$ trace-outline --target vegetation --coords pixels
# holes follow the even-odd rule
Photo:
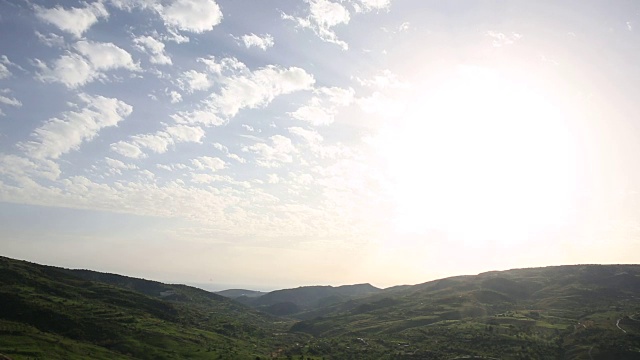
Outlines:
[[[465,358],[504,359],[640,359],[640,265],[588,265],[522,269],[443,279],[418,285],[379,289],[366,284],[347,287],[308,287],[254,295],[252,306],[275,313],[287,313],[286,318],[269,315],[233,300],[200,289],[84,270],[70,270],[33,264],[0,257],[0,354],[13,359],[254,359],[461,359]]]

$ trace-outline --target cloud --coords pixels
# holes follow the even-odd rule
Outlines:
[[[165,132],[169,134],[174,141],[178,143],[181,142],[194,142],[199,143],[206,134],[202,128],[195,126],[175,125],[166,128]]]
[[[36,5],[34,7],[36,16],[42,20],[55,26],[61,30],[69,33],[79,38],[94,24],[101,18],[107,18],[109,15],[102,1],[97,1],[90,4],[84,3],[85,6],[81,8],[75,8],[65,9],[61,6],[57,6],[53,8],[46,8]]]
[[[195,159],[192,159],[191,162],[197,169],[202,170],[209,170],[214,172],[225,168],[226,164],[221,158],[215,157],[202,156]]]
[[[0,63],[0,79],[7,78],[11,76],[12,75],[8,68],[3,64]]]
[[[21,107],[22,105],[22,103],[18,100],[14,98],[10,98],[2,95],[0,95],[0,104],[9,105],[7,106]]]
[[[179,143],[190,142],[200,143],[205,134],[204,130],[196,126],[176,125],[174,126],[167,126],[164,130],[149,134],[140,134],[131,136],[128,141],[121,141],[111,144],[111,150],[126,157],[135,158],[142,158],[146,156],[144,148],[158,154],[164,153],[168,151],[169,147]]]
[[[111,144],[110,149],[115,152],[126,157],[133,158],[141,158],[145,156],[144,152],[142,151],[140,147],[135,144],[130,143],[122,141]]]
[[[199,72],[194,70],[190,70],[182,73],[182,77],[179,81],[182,89],[186,91],[192,92],[206,90],[210,88],[214,83],[208,79],[207,73]]]
[[[517,33],[513,33],[510,35],[506,35],[502,33],[493,31],[489,31],[485,34],[493,39],[492,43],[494,47],[499,47],[511,45],[522,38],[522,35]]]
[[[58,179],[61,173],[58,165],[53,161],[46,159],[39,159],[35,160],[12,154],[10,155],[0,153],[0,175],[6,176],[22,183],[29,182],[33,182],[32,177],[39,178],[43,178],[49,180],[54,180]]]
[[[236,154],[230,152],[228,148],[222,144],[218,143],[213,143],[214,148],[215,148],[221,151],[229,158],[239,162],[240,163],[246,163],[246,159],[245,159],[241,157]]]
[[[192,111],[185,111],[179,112],[170,116],[173,120],[180,124],[201,124],[207,126],[218,126],[226,124],[228,122],[223,118],[219,117],[213,110],[196,110]]]
[[[212,95],[209,104],[217,112],[227,117],[234,117],[241,108],[255,108],[263,106],[269,103],[277,96],[294,92],[300,90],[308,89],[315,81],[314,77],[298,67],[283,68],[279,66],[269,65],[269,66],[241,75],[237,75],[222,79],[223,87],[220,93]]]
[[[339,45],[342,49],[347,50],[349,45],[346,42],[339,40],[332,27],[342,24],[348,24],[350,20],[350,13],[344,6],[339,3],[333,2],[326,0],[308,0],[309,8],[309,13],[307,17],[299,17],[282,14],[282,18],[294,21],[299,27],[311,29],[321,40]]]
[[[36,58],[34,61],[35,66],[39,68],[39,72],[36,76],[37,79],[44,82],[58,82],[63,84],[69,88],[76,88],[100,78],[106,77],[101,71],[123,68],[129,70],[136,71],[140,69],[138,64],[134,63],[130,54],[126,51],[111,43],[100,43],[82,40],[76,43],[74,47],[80,54],[69,52],[54,61],[51,67]]]
[[[243,35],[241,38],[246,48],[257,47],[263,50],[265,50],[270,47],[274,46],[274,40],[272,36],[268,34],[261,36],[252,33],[247,35]]]
[[[121,175],[123,170],[133,170],[138,169],[138,166],[137,166],[133,164],[127,164],[119,160],[106,157],[105,159],[105,163],[110,167],[109,172],[112,174],[117,174]]]
[[[51,68],[36,58],[35,64],[40,70],[36,76],[37,79],[44,82],[58,82],[63,84],[69,88],[76,88],[92,81],[101,76],[101,74],[93,69],[88,61],[83,57],[77,54],[68,52],[67,54],[62,56],[53,62],[53,66]]]
[[[171,65],[172,61],[170,57],[165,53],[165,44],[162,42],[150,36],[139,36],[141,37],[134,38],[134,42],[139,50],[143,51],[150,55],[150,62],[154,64],[165,65]]]
[[[93,140],[102,128],[115,126],[132,112],[133,108],[124,102],[114,98],[110,98],[80,94],[80,100],[85,103],[85,107],[77,111],[69,111],[62,114],[60,118],[49,119],[32,133],[33,140],[19,143],[18,147],[24,150],[29,157],[43,159],[49,158],[55,159],[72,150],[77,150],[83,142]]]
[[[366,12],[376,10],[380,10],[384,9],[388,10],[391,4],[391,0],[357,0],[353,5],[357,13],[358,12]]]
[[[410,84],[402,81],[398,79],[396,74],[387,69],[385,69],[372,77],[371,79],[365,79],[355,78],[359,83],[364,86],[371,87],[381,90],[388,89],[393,89],[397,88],[401,89],[410,87]]]
[[[213,57],[199,58],[198,61],[206,65],[208,73],[203,73],[193,70],[186,71],[180,81],[181,87],[188,91],[203,90],[210,87],[215,83],[219,85],[219,90],[208,97],[197,110],[181,111],[170,116],[178,123],[187,124],[198,124],[218,126],[225,124],[243,108],[257,108],[265,106],[271,102],[275,97],[301,90],[309,89],[315,82],[314,77],[301,68],[295,67],[286,68],[279,66],[271,65],[252,71],[246,67],[246,65],[234,58],[224,58],[218,61]]]
[[[182,101],[182,95],[176,91],[173,91],[173,90],[169,92],[169,95],[171,99],[171,103],[173,104],[178,103]]]
[[[317,132],[312,130],[305,129],[300,127],[291,127],[287,129],[291,133],[301,137],[307,142],[311,144],[320,144],[323,140],[322,136]]]
[[[65,42],[64,37],[53,33],[49,33],[48,35],[45,35],[37,31],[35,31],[35,33],[38,38],[41,42],[47,46],[52,47],[60,47],[64,46]]]
[[[305,105],[288,114],[293,118],[307,122],[315,126],[328,125],[334,122],[339,106],[347,106],[353,102],[355,93],[353,89],[344,89],[337,87],[325,88],[314,90],[316,95]]]
[[[132,70],[139,70],[139,66],[133,62],[131,55],[128,52],[112,43],[103,43],[87,41],[79,41],[74,46],[80,54],[84,55],[90,62],[95,70],[107,70],[121,68]]]
[[[21,107],[22,103],[18,100],[16,98],[4,96],[5,95],[0,95],[0,105],[4,105],[16,107]],[[0,89],[0,94],[7,94],[11,92],[9,89]],[[0,116],[4,116],[5,114],[0,107]]]
[[[217,3],[212,0],[175,0],[169,6],[156,7],[167,26],[176,28],[180,30],[188,31],[196,33],[201,33],[205,31],[211,30],[222,21],[223,15]]]
[[[293,160],[293,154],[297,153],[297,150],[289,138],[279,135],[270,136],[271,144],[259,143],[243,148],[243,151],[255,153],[257,157],[256,161],[259,166],[268,167],[278,167],[284,163],[291,163]]]

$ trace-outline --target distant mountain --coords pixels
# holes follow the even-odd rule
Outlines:
[[[217,294],[225,297],[234,299],[239,297],[243,297],[243,296],[248,298],[259,297],[267,293],[268,292],[263,292],[259,291],[242,289],[227,289],[229,290],[217,291],[216,294]]]
[[[330,286],[308,286],[291,289],[286,289],[273,291],[258,297],[238,297],[236,300],[266,312],[277,315],[291,315],[305,311],[309,311],[345,301],[355,298],[375,294],[383,291],[367,283],[368,284],[345,285],[336,287]]]

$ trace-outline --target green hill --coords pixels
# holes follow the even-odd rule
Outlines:
[[[0,353],[15,359],[178,359],[246,358],[267,357],[284,339],[273,340],[273,333],[285,333],[286,322],[276,320],[224,297],[191,287],[180,285],[169,285],[156,282],[110,274],[62,269],[0,257]]]
[[[302,321],[268,315],[228,298],[196,288],[85,270],[69,270],[0,257],[0,359],[6,356],[12,359],[297,359],[586,359],[640,359],[640,265],[584,265],[521,269],[447,278],[411,286],[399,286],[382,290],[367,284],[338,287],[315,286],[277,291],[258,297],[260,308],[275,313],[293,314]]]
[[[470,357],[512,359],[640,359],[640,323],[634,320],[640,311],[640,265],[585,265],[522,269],[443,279],[408,287],[404,287],[365,298],[334,305],[324,311],[323,316],[299,322],[291,330],[314,335],[317,344],[329,343],[335,354],[340,350],[345,358],[363,352],[370,355],[360,357],[373,359],[383,353],[394,354],[391,358],[441,359]]]
[[[374,294],[381,292],[382,290],[369,284],[357,284],[353,285],[345,285],[336,287],[330,286],[307,286],[290,289],[278,290],[270,292],[258,297],[238,297],[236,300],[245,304],[252,306],[265,312],[278,315],[300,316],[304,317],[303,313],[312,312],[330,305],[339,303],[356,298]]]
[[[246,297],[250,298],[255,297],[259,297],[267,293],[265,292],[257,291],[253,290],[239,289],[227,289],[229,290],[217,291],[216,294],[230,298],[234,299],[240,297]]]

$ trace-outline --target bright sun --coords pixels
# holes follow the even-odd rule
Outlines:
[[[562,223],[569,214],[575,180],[574,142],[559,107],[545,97],[545,93],[523,79],[509,79],[495,71],[476,67],[461,67],[453,77],[437,84],[426,84],[419,88],[400,122],[383,131],[382,146],[391,180],[390,193],[395,204],[394,227],[397,233],[419,233],[436,230],[474,240],[511,241]]]

